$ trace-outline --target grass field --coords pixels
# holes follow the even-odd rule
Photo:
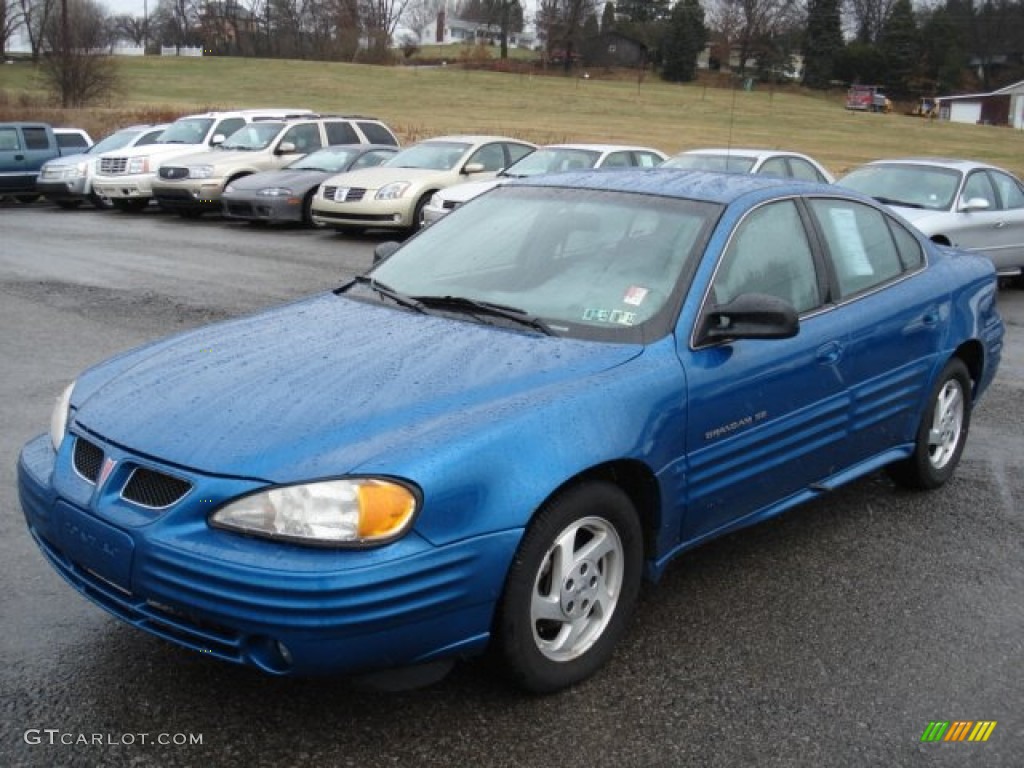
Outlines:
[[[121,73],[121,92],[104,105],[78,111],[52,108],[30,63],[0,65],[0,120],[35,119],[85,127],[96,136],[125,123],[163,119],[202,109],[270,106],[305,107],[323,111],[376,115],[390,124],[405,143],[444,133],[482,132],[511,135],[540,143],[567,141],[631,142],[657,147],[668,153],[706,146],[751,146],[792,149],[810,154],[838,174],[870,159],[915,154],[958,156],[990,161],[1024,176],[1024,132],[1004,127],[966,125],[924,120],[894,113],[887,115],[848,112],[843,107],[843,92],[777,91],[760,84],[749,92],[728,87],[667,84],[653,76],[632,80],[494,73],[457,67],[381,67],[325,62],[223,58],[124,58],[116,60]]]

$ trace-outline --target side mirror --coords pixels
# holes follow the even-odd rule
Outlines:
[[[374,250],[373,259],[373,265],[375,266],[390,257],[402,244],[397,241],[386,241],[377,245]]]
[[[983,211],[991,208],[990,202],[984,198],[977,197],[965,200],[961,205],[959,209],[962,212]]]
[[[210,142],[211,146],[215,146],[219,145],[225,141],[227,137],[223,134],[218,133],[213,136]]]
[[[484,172],[486,170],[484,165],[481,163],[469,163],[463,168],[462,173],[467,175],[472,174]]]
[[[297,149],[296,145],[292,142],[282,142],[278,147],[275,154],[286,154],[295,153]]]
[[[793,306],[780,298],[764,294],[741,294],[727,304],[712,306],[706,313],[701,324],[701,330],[697,342],[702,343],[743,339],[780,339],[795,337],[799,330],[798,314]]]

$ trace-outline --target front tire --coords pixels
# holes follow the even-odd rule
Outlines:
[[[532,692],[547,693],[566,688],[590,676],[608,661],[628,622],[639,593],[643,554],[642,534],[636,510],[627,495],[618,487],[606,482],[587,482],[565,491],[543,506],[527,530],[509,571],[495,627],[497,646],[510,675],[517,684]]]
[[[952,476],[960,460],[966,441],[970,424],[972,382],[965,364],[958,358],[953,358],[946,364],[931,393],[917,433],[914,453],[907,459],[891,466],[889,472],[894,481],[903,486],[918,490],[931,490],[945,484]]]

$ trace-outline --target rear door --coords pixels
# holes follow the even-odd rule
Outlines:
[[[18,127],[13,125],[0,126],[0,190],[16,190],[25,188],[26,170],[26,155],[21,133]]]
[[[981,210],[961,211],[958,215],[958,229],[956,233],[956,242],[959,247],[983,253],[994,262],[997,268],[1003,270],[1019,269],[1024,263],[1024,193],[1019,182],[1008,174],[987,170],[975,170],[966,177],[957,208],[962,208],[968,201],[983,200],[988,204],[988,208]]]

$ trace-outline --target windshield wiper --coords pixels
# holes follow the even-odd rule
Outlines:
[[[922,209],[926,206],[920,204],[881,196],[874,196],[874,199],[879,202],[886,205],[890,205],[915,209]]]
[[[550,336],[555,335],[550,326],[541,319],[519,308],[458,296],[416,296],[411,298],[422,305],[427,307],[450,310],[474,315],[480,313],[504,318],[533,329]]]
[[[424,308],[421,302],[417,299],[404,294],[377,280],[370,276],[362,275],[356,275],[350,285],[357,284],[365,285],[380,295],[389,299],[399,305],[411,309],[420,313],[424,313]]]

